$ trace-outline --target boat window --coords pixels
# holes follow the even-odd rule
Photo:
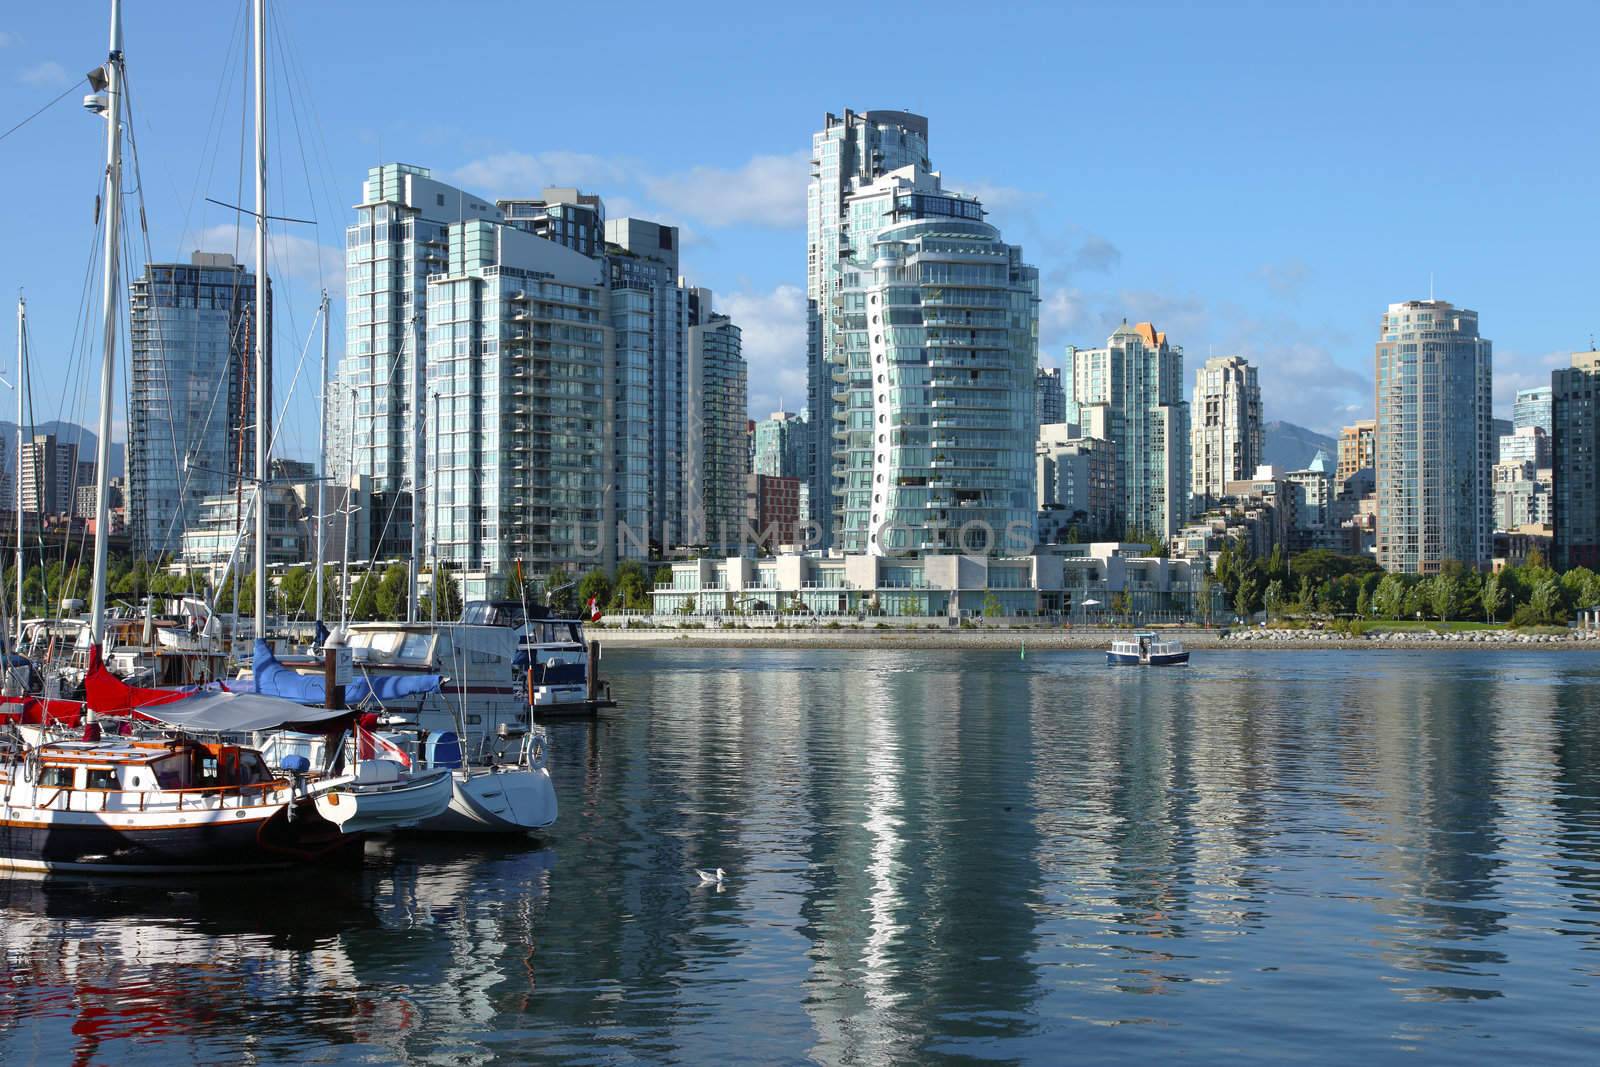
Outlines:
[[[156,779],[157,787],[164,789],[186,788],[189,784],[187,759],[182,753],[175,753],[152,762],[151,767]]]
[[[87,773],[87,788],[93,790],[114,790],[120,787],[114,770],[107,768],[92,768]]]
[[[385,632],[374,636],[370,645],[373,649],[392,656],[400,647],[403,642],[405,634],[397,632]]]
[[[262,783],[270,781],[272,777],[263,758],[259,753],[252,751],[241,751],[239,755],[239,784],[246,785]]]
[[[431,636],[427,634],[414,633],[406,635],[399,651],[399,658],[407,660],[427,661],[430,657]]]
[[[40,775],[39,784],[44,787],[64,787],[69,788],[73,785],[74,769],[69,767],[52,766],[43,768]]]

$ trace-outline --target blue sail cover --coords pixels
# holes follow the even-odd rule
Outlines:
[[[255,690],[259,694],[292,700],[302,704],[321,705],[325,703],[324,678],[316,675],[302,675],[282,665],[263,639],[257,639],[254,644],[253,675]],[[435,691],[442,685],[443,677],[433,674],[406,674],[402,675],[381,675],[359,678],[345,686],[345,705],[354,708],[370,696],[384,702]]]

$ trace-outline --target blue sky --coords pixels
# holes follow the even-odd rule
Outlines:
[[[804,191],[810,135],[830,109],[907,108],[931,117],[931,157],[950,187],[982,195],[994,222],[1043,272],[1041,362],[1059,366],[1066,343],[1098,344],[1121,318],[1152,319],[1186,350],[1190,372],[1208,354],[1242,353],[1260,366],[1267,414],[1327,431],[1371,412],[1372,341],[1386,304],[1429,294],[1477,309],[1495,350],[1497,408],[1506,412],[1515,387],[1542,382],[1600,327],[1597,86],[1591,73],[1600,20],[1596,5],[886,5],[610,4],[596,10],[508,3],[283,3],[275,4],[274,211],[319,221],[292,229],[272,251],[285,313],[278,324],[280,395],[294,373],[322,283],[342,289],[342,235],[367,167],[385,159],[415,163],[488,196],[534,192],[543,184],[576,184],[605,196],[611,215],[639,214],[684,227],[686,272],[744,326],[753,413],[804,403]],[[202,199],[240,199],[242,2],[130,4],[127,47],[151,248],[162,259],[234,247],[234,216]],[[78,108],[81,88],[0,143],[0,192],[8,209],[0,294],[26,287],[40,376],[39,413],[93,421],[92,373],[77,332],[102,148],[100,126]],[[0,130],[19,121],[104,58],[104,8],[88,1],[10,9],[0,27]],[[288,404],[283,451],[308,456],[315,445],[313,391],[302,383]]]

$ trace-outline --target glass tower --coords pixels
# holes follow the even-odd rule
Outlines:
[[[821,527],[823,548],[831,544],[842,513],[826,503],[833,500],[839,481],[832,463],[835,430],[834,369],[846,363],[841,332],[841,312],[846,258],[866,253],[885,219],[851,209],[851,197],[858,189],[899,168],[915,165],[928,170],[928,122],[924,117],[902,111],[846,111],[842,117],[826,114],[823,129],[812,135],[811,172],[807,198],[808,404],[810,434],[808,494],[814,519]]]
[[[1070,349],[1072,401],[1084,419],[1102,427],[1116,457],[1116,474],[1121,500],[1121,515],[1127,533],[1169,537],[1188,519],[1191,444],[1189,404],[1183,398],[1183,351],[1148,322],[1130,326],[1125,321],[1110,337],[1104,349]]]
[[[1487,566],[1492,554],[1492,468],[1496,459],[1491,431],[1492,374],[1490,341],[1478,335],[1478,313],[1439,301],[1410,301],[1390,305],[1383,319],[1376,354],[1377,423],[1375,441],[1377,500],[1377,561],[1385,570],[1428,574],[1437,573],[1444,562],[1452,559],[1473,567]]]
[[[1034,517],[1035,382],[1037,367],[1038,275],[989,223],[977,199],[943,191],[938,175],[910,165],[858,189],[847,203],[853,252],[841,254],[834,337],[840,357],[831,365],[836,496],[842,503],[842,548],[851,553],[995,552],[1031,546]],[[1022,524],[1009,547],[1004,538],[1014,524]],[[871,230],[870,244],[855,235]]]
[[[178,555],[185,531],[198,524],[204,498],[233,492],[254,469],[255,360],[253,322],[255,275],[226,254],[195,252],[189,264],[149,264],[132,286],[128,472],[129,527],[136,555],[146,558]]]
[[[1562,569],[1576,567],[1600,568],[1600,351],[1572,353],[1569,367],[1555,370],[1552,375],[1553,481],[1552,489],[1553,563]]]
[[[1513,429],[1539,426],[1547,435],[1552,433],[1552,386],[1541,386],[1519,390],[1515,396],[1513,410]]]

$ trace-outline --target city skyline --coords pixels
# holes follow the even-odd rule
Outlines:
[[[1097,344],[1120,319],[1161,322],[1188,350],[1187,374],[1209,354],[1240,354],[1260,368],[1265,415],[1328,432],[1372,413],[1369,308],[1428,291],[1491,316],[1497,325],[1496,411],[1509,414],[1515,390],[1540,383],[1585,341],[1594,323],[1550,321],[1543,306],[1583,306],[1584,272],[1569,269],[1597,233],[1568,176],[1585,170],[1532,165],[1547,150],[1572,158],[1566,127],[1525,116],[1578,84],[1541,33],[1538,65],[1517,50],[1535,26],[1478,10],[1447,31],[1497,41],[1509,76],[1491,92],[1445,60],[1402,48],[1407,29],[1425,15],[1386,15],[1387,36],[1368,38],[1360,21],[1282,12],[1250,24],[1224,13],[1191,56],[1186,38],[1198,29],[1183,12],[996,15],[996,32],[1059,27],[1080,38],[1136,30],[1144,48],[1169,62],[1146,86],[1110,88],[1067,78],[1076,97],[1058,106],[1044,33],[1016,35],[1015,85],[976,92],[948,74],[953,43],[909,31],[930,60],[925,75],[865,74],[845,91],[821,84],[796,60],[781,58],[777,22],[757,18],[754,49],[723,72],[754,91],[719,96],[732,137],[686,138],[651,120],[604,125],[579,115],[552,115],[533,135],[507,136],[488,106],[468,114],[462,95],[400,92],[406,114],[372,115],[356,90],[380,70],[405,69],[405,54],[367,62],[323,62],[356,35],[357,12],[338,11],[314,28],[304,11],[279,13],[290,88],[277,115],[278,194],[286,214],[319,220],[305,235],[289,226],[274,280],[285,293],[279,380],[288,381],[323,282],[336,292],[335,321],[342,319],[342,230],[352,219],[349,182],[376,162],[415,162],[491,196],[533,196],[545,184],[576,184],[605,196],[613,214],[634,213],[684,227],[686,273],[718,292],[723,309],[744,326],[752,417],[804,395],[804,196],[809,138],[822,111],[842,105],[903,108],[935,119],[938,165],[984,202],[992,221],[1041,267],[1041,366],[1061,367],[1065,343]],[[239,118],[231,95],[213,112],[212,88],[230,61],[231,18],[199,5],[131,17],[127,39],[154,259],[184,261],[193,250],[233,251],[234,214],[203,199],[238,200],[226,146]],[[11,198],[30,202],[20,235],[39,252],[0,273],[0,286],[27,286],[35,353],[50,360],[38,382],[59,392],[59,416],[89,422],[71,346],[84,262],[70,222],[87,216],[99,141],[69,96],[8,139],[32,164],[1,177]],[[26,116],[102,57],[99,32],[49,11],[19,13],[0,44],[0,108],[11,123]],[[1500,155],[1496,168],[1461,173],[1442,161],[1368,162],[1366,121],[1384,104],[1438,100],[1472,115],[1479,150]],[[1359,43],[1368,65],[1346,70],[1305,55],[1269,100],[1254,90],[1288,61],[1262,46],[1310,32]],[[283,453],[308,456],[314,450],[315,405],[303,378],[284,423]],[[662,46],[649,20],[623,18],[607,48],[626,56]],[[629,101],[646,120],[714,87],[686,77],[653,102]],[[1185,164],[1180,187],[1156,156],[1103,151],[1118,137],[1136,136]],[[1023,132],[1060,108],[1072,121],[1061,138],[1036,138]],[[1409,220],[1403,241],[1385,238],[1381,269],[1371,269],[1370,251],[1400,212]],[[310,192],[298,169],[294,106],[310,153]],[[1485,215],[1469,240],[1451,227],[1468,208]],[[1238,115],[1206,125],[1212,144],[1188,128],[1204,112]],[[216,56],[206,71],[176,60],[181,50]],[[1191,93],[1202,50],[1209,76]],[[697,19],[697,34],[734,33]],[[557,56],[555,79],[578,61]],[[862,13],[868,28],[888,15]]]

